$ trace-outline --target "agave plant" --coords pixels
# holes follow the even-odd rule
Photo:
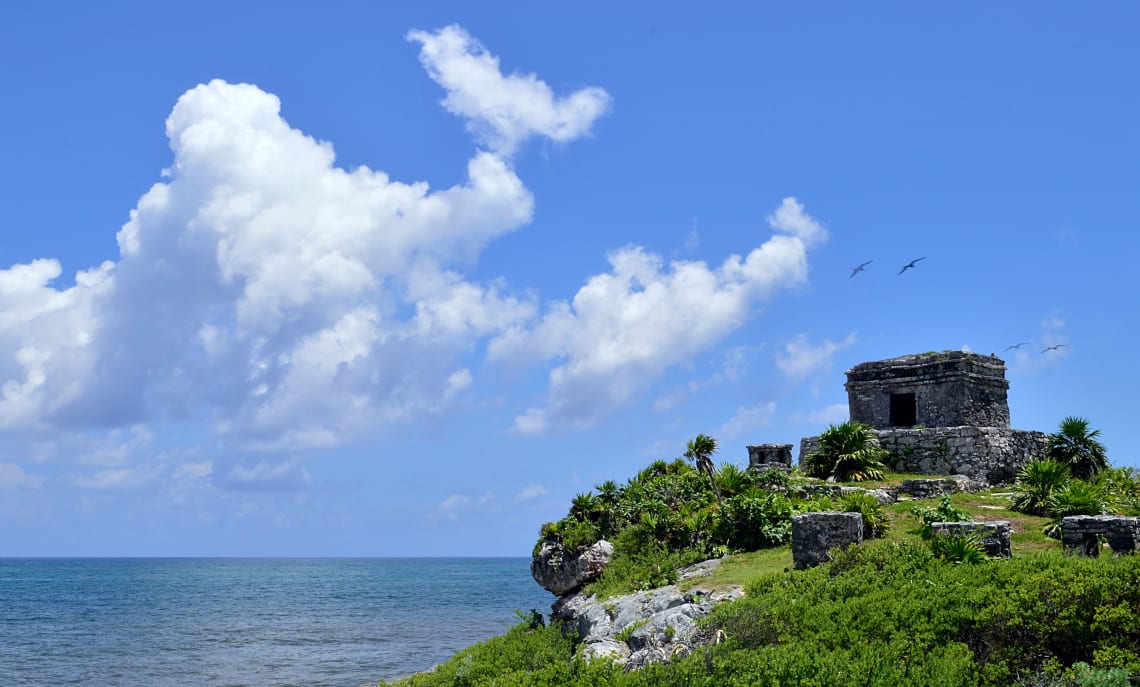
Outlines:
[[[888,468],[883,462],[891,453],[880,447],[869,426],[855,421],[849,421],[838,425],[832,425],[820,435],[818,450],[807,456],[807,470],[810,476],[834,479],[838,481],[861,481],[881,479]]]
[[[1032,459],[1019,470],[1011,499],[1011,510],[1033,515],[1044,516],[1049,514],[1053,507],[1056,493],[1063,489],[1071,479],[1068,464],[1052,459]]]
[[[1105,447],[1098,439],[1100,430],[1090,430],[1089,421],[1084,418],[1071,416],[1065,418],[1061,423],[1058,431],[1049,436],[1049,457],[1068,464],[1073,475],[1081,479],[1086,479],[1107,468],[1108,464]]]

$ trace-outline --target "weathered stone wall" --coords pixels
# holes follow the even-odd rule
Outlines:
[[[881,430],[903,425],[891,419],[891,394],[914,394],[914,421],[904,426],[944,427],[969,426],[1008,428],[1010,423],[1007,395],[1009,383],[1004,377],[1005,365],[1000,358],[957,351],[902,356],[887,360],[859,364],[847,372],[846,388],[849,398],[850,418]]]
[[[1100,543],[1098,537],[1103,536],[1115,554],[1128,554],[1140,552],[1140,518],[1132,517],[1101,515],[1103,516],[1070,516],[1062,518],[1061,527],[1062,544],[1065,551],[1091,557],[1099,556]]]
[[[978,535],[988,557],[1012,558],[1011,539],[1011,529],[1009,521],[992,521],[990,522],[936,522],[931,524],[931,529],[933,537],[959,535]]]
[[[1031,458],[1045,455],[1047,448],[1047,435],[1040,432],[991,427],[953,427],[938,428],[875,430],[881,446],[891,452],[892,456],[887,462],[895,472],[934,475],[964,475],[972,479],[992,484],[1008,483],[1014,481],[1018,469]],[[818,448],[819,436],[802,438],[799,457],[800,465],[804,465],[804,457]]]
[[[898,493],[908,495],[914,498],[923,499],[929,499],[957,493],[959,489],[958,484],[955,480],[945,479],[913,479],[902,481],[897,488]]]
[[[798,514],[792,517],[792,545],[793,559],[797,568],[813,567],[831,559],[829,552],[832,548],[863,543],[863,522],[861,513],[828,511]]]
[[[761,472],[769,468],[774,467],[786,470],[792,468],[792,444],[761,444],[746,446],[749,456],[749,469]]]

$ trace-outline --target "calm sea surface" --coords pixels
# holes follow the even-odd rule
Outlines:
[[[529,575],[529,558],[504,559],[0,559],[0,683],[3,687],[108,686],[185,687],[257,686],[354,687],[430,668],[467,645],[500,633],[518,621],[513,609],[548,611],[553,597],[536,585]]]

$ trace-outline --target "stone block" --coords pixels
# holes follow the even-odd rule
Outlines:
[[[833,548],[862,543],[863,539],[863,527],[862,516],[858,513],[834,512],[827,511],[794,515],[792,519],[792,549],[795,566],[800,569],[815,566],[830,560],[830,552]]]
[[[1061,526],[1062,545],[1066,553],[1074,553],[1084,556],[1099,557],[1101,536],[1106,540],[1115,555],[1131,554],[1140,551],[1140,518],[1108,515],[1090,516],[1069,516],[1062,519]]]

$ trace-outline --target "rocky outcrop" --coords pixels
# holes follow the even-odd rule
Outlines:
[[[564,595],[575,591],[587,583],[597,578],[612,559],[614,554],[613,546],[609,541],[602,540],[580,552],[569,552],[558,542],[545,541],[531,560],[531,575],[540,586],[557,595]]]
[[[698,586],[683,592],[675,584],[663,587],[599,601],[594,595],[578,593],[565,596],[554,603],[552,617],[577,633],[583,656],[588,660],[607,659],[624,665],[627,670],[637,669],[654,662],[666,662],[689,654],[693,649],[712,642],[715,638],[698,627],[697,620],[706,615],[719,603],[744,596],[740,586],[716,588]],[[721,562],[712,560],[681,570],[681,576],[684,580],[706,575]]]

